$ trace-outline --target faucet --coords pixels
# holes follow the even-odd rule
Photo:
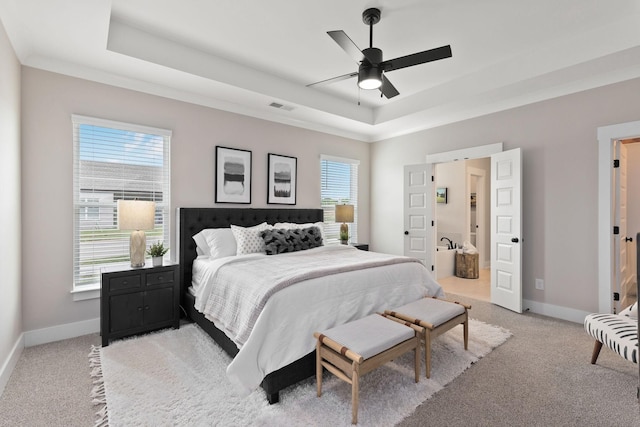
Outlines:
[[[455,249],[453,242],[448,238],[447,237],[443,237],[439,240],[441,241],[446,240],[448,241],[448,245],[447,246],[449,250]]]

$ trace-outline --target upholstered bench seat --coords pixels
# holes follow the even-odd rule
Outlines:
[[[472,307],[466,304],[428,297],[413,302],[397,308],[393,310],[385,310],[385,314],[387,314],[397,318],[423,327],[422,339],[424,340],[425,348],[425,353],[426,377],[430,379],[431,365],[431,344],[432,340],[459,324],[463,324],[464,349],[468,350],[468,310]]]
[[[419,336],[422,332],[422,328],[384,315],[374,314],[363,318],[332,328],[321,333],[317,332],[313,334],[317,338],[316,351],[316,366],[317,394],[319,398],[322,393],[322,379],[323,367],[342,380],[352,385],[352,423],[356,425],[359,399],[359,377],[409,351],[414,350],[414,359],[415,381],[419,382],[420,372],[420,343]]]
[[[592,355],[591,363],[595,364],[599,355],[602,346],[605,345],[625,359],[638,364],[638,319],[621,313],[617,314],[596,313],[587,315],[584,321],[584,329],[596,340]]]

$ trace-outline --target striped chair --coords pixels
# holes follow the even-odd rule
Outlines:
[[[599,355],[602,346],[605,345],[625,359],[638,364],[639,351],[638,346],[638,318],[637,320],[638,302],[618,314],[602,314],[596,313],[587,315],[584,321],[585,330],[596,339],[592,355],[591,363],[595,364]]]

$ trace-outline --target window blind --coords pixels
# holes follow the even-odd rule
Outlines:
[[[324,212],[325,234],[328,243],[335,243],[339,241],[339,235],[340,223],[335,223],[335,208],[336,204],[350,204],[354,206],[354,222],[349,225],[350,242],[357,242],[358,196],[358,169],[359,161],[351,159],[322,155],[321,158],[321,205]]]
[[[74,152],[73,211],[73,286],[74,290],[94,289],[100,285],[100,274],[103,267],[120,266],[129,267],[129,243],[130,231],[117,230],[117,199],[154,201],[156,205],[154,229],[146,231],[148,245],[161,240],[167,247],[170,237],[170,145],[171,131],[143,126],[74,115],[72,115]]]

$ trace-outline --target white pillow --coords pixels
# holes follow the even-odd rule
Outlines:
[[[252,227],[240,227],[242,226],[231,225],[231,230],[236,241],[237,247],[237,255],[256,253],[265,253],[265,246],[264,241],[261,236],[260,232],[268,229],[272,229],[274,227],[264,222],[263,223]]]
[[[216,229],[205,229],[193,236],[193,238],[197,246],[197,252],[201,251],[203,255],[209,256],[213,258],[218,258],[236,255],[237,249],[236,241],[232,231],[230,228],[220,228]]]
[[[323,245],[326,244],[326,239],[324,227],[324,222],[306,223],[291,223],[285,222],[287,223],[276,223],[273,228],[278,229],[298,229],[307,228],[315,226],[319,228],[320,230],[323,242]]]

